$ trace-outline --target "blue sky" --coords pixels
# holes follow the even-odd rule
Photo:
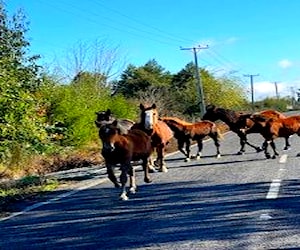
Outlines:
[[[23,9],[30,24],[28,36],[31,42],[31,53],[42,55],[42,62],[51,63],[56,58],[63,58],[67,50],[80,41],[93,41],[97,39],[104,39],[113,45],[119,46],[122,55],[126,56],[126,62],[139,66],[145,64],[149,59],[154,59],[167,70],[175,73],[184,68],[187,63],[193,61],[193,55],[191,51],[180,50],[180,47],[189,48],[208,45],[208,49],[203,49],[198,52],[198,62],[200,67],[206,68],[217,75],[230,74],[241,78],[246,89],[250,91],[250,78],[243,75],[250,74],[259,74],[254,80],[254,95],[256,100],[269,96],[275,96],[275,81],[277,84],[280,96],[290,95],[300,87],[300,34],[299,30],[300,24],[299,12],[300,8],[300,0],[211,0],[207,1],[193,0],[180,1],[160,0],[145,1],[141,0],[50,0],[6,0],[6,9],[12,14],[19,8]]]

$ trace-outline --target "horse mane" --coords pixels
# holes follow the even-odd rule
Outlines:
[[[163,118],[159,118],[163,121],[172,121],[179,124],[183,126],[189,125],[193,124],[191,123],[176,117],[161,117]]]

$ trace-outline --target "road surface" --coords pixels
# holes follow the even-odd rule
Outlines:
[[[151,173],[153,180],[151,184],[144,184],[142,170],[137,170],[138,192],[127,201],[118,200],[119,190],[106,180],[104,173],[95,174],[95,178],[82,183],[79,189],[73,189],[52,193],[44,198],[43,203],[33,203],[30,207],[20,206],[11,216],[0,221],[0,249],[173,249],[187,250],[198,249],[300,249],[300,157],[296,156],[300,149],[300,139],[296,135],[291,138],[292,150],[283,151],[284,139],[275,140],[281,156],[276,159],[266,159],[263,153],[257,153],[247,146],[245,155],[235,155],[239,148],[239,138],[229,131],[221,142],[222,157],[218,159],[214,157],[216,151],[212,140],[204,143],[203,158],[186,163],[181,153],[176,153],[167,157],[168,173]],[[258,135],[250,135],[248,140],[259,145],[262,143],[262,137]]]

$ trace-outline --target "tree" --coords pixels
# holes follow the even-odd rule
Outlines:
[[[70,82],[77,75],[81,72],[89,72],[97,74],[105,77],[106,81],[103,83],[108,84],[108,80],[119,74],[124,67],[125,63],[125,57],[121,59],[120,51],[119,47],[111,44],[105,39],[97,39],[90,42],[79,41],[69,49],[68,49],[64,58],[59,60],[56,67],[55,66],[56,73],[62,76],[65,82]]]
[[[167,71],[161,66],[154,60],[154,59],[150,60],[144,65],[140,67],[136,67],[132,64],[128,65],[124,72],[122,73],[119,81],[115,82],[114,88],[114,92],[123,95],[127,98],[138,98],[141,93],[149,92],[150,93],[155,89],[162,89],[165,87],[169,86],[171,78],[171,74]]]
[[[24,15],[20,10],[10,18],[9,18],[2,2],[0,5],[0,136],[0,160],[2,164],[13,160],[12,164],[16,163],[20,156],[20,151],[40,151],[45,144],[46,134],[43,124],[45,118],[38,114],[39,105],[37,101],[36,95],[40,86],[39,70],[40,68],[36,63],[38,56],[28,56],[28,49],[30,45],[25,36],[28,30]]]

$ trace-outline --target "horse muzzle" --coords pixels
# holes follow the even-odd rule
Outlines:
[[[112,152],[116,149],[115,148],[114,144],[110,143],[104,143],[103,146],[103,151],[106,152]]]

